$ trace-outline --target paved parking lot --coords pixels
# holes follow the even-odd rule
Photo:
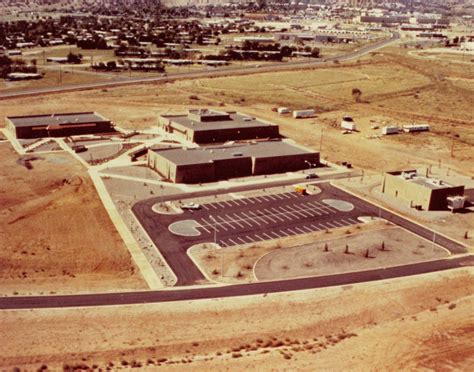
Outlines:
[[[287,192],[278,194],[269,194],[248,198],[240,198],[206,204],[202,204],[202,209],[198,211],[186,211],[182,219],[194,219],[198,223],[194,225],[201,234],[201,238],[213,241],[215,233],[217,243],[223,247],[274,239],[295,235],[336,228],[357,224],[357,212],[352,208],[345,212],[330,204],[333,199],[323,199],[318,195],[301,195],[294,192]]]
[[[224,201],[215,201],[203,204],[201,210],[189,210],[179,215],[162,215],[153,211],[153,205],[161,201],[160,196],[141,201],[135,204],[132,209],[139,222],[158,248],[178,279],[177,285],[187,285],[201,282],[206,279],[185,252],[194,244],[216,241],[223,247],[272,239],[280,237],[308,233],[314,231],[341,227],[359,223],[358,216],[380,216],[416,234],[447,248],[453,253],[465,253],[465,248],[457,243],[432,231],[338,189],[326,183],[320,183],[321,194],[303,196],[293,192],[283,192],[279,194],[262,193],[244,198],[236,192],[227,194],[232,198]],[[213,200],[214,194],[207,195]]]

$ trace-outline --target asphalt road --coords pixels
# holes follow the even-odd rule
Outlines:
[[[341,199],[337,196],[338,190],[325,184],[322,192],[316,195],[300,195],[293,191],[284,193],[206,204],[202,204],[202,209],[197,211],[191,210],[178,215],[161,215],[151,210],[156,203],[156,198],[136,203],[132,209],[136,217],[160,251],[178,278],[177,285],[179,286],[195,284],[205,279],[186,253],[189,247],[201,243],[214,241],[214,232],[218,244],[224,247],[284,237],[357,224],[357,217],[371,215],[364,205],[347,212],[342,212],[324,202],[325,199]],[[181,236],[170,231],[170,227],[179,233],[182,229],[184,235],[198,234],[195,236]],[[354,197],[346,194],[344,200],[351,201]]]
[[[381,217],[447,249],[452,253],[466,253],[465,247],[458,243],[433,231],[365,201],[326,183],[318,183],[321,194],[301,196],[293,192],[255,198],[250,198],[206,204],[198,211],[188,211],[179,215],[162,215],[152,211],[153,206],[161,199],[154,198],[138,202],[131,209],[141,224],[160,251],[178,278],[177,287],[195,284],[206,279],[185,252],[194,244],[217,241],[222,247],[273,239],[281,237],[346,226],[358,223],[357,218],[361,216],[376,216]],[[342,200],[350,203],[354,208],[350,211],[340,211],[324,202],[327,199]]]
[[[257,68],[255,66],[235,66],[219,69],[194,72],[173,73],[166,76],[159,76],[136,78],[122,77],[109,81],[83,84],[63,85],[50,87],[38,88],[24,89],[16,91],[0,92],[0,99],[8,99],[47,94],[104,88],[150,83],[170,81],[182,79],[189,79],[209,77],[216,77],[237,74],[247,74],[265,72],[272,72],[286,70],[293,68],[307,68],[327,64],[331,64],[337,60],[341,62],[358,58],[384,47],[398,40],[400,36],[398,33],[393,33],[391,38],[374,43],[363,47],[358,50],[337,56],[325,59],[320,59],[311,61],[291,62],[280,63],[268,65]]]
[[[20,309],[61,308],[122,305],[154,303],[176,301],[185,301],[202,299],[231,297],[272,293],[346,285],[421,274],[471,266],[474,266],[474,255],[414,264],[396,267],[335,275],[276,281],[262,282],[248,284],[187,289],[117,293],[51,296],[0,297],[0,309],[7,310]]]

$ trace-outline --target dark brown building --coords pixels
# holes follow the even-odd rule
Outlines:
[[[84,112],[80,113],[72,113],[43,115],[6,117],[6,126],[12,132],[16,138],[23,139],[50,137],[65,137],[73,135],[108,133],[115,132],[113,123],[99,114],[94,112]]]
[[[148,155],[148,165],[159,173],[165,178],[177,183],[199,183],[212,182],[231,178],[280,173],[302,170],[308,168],[308,164],[315,166],[319,165],[319,153],[310,151],[299,146],[278,140],[259,142],[241,144],[217,146],[202,148],[176,148],[149,150]]]
[[[264,139],[279,138],[279,128],[277,124],[268,123],[250,116],[234,112],[225,112],[203,109],[196,110],[189,110],[188,115],[165,115],[160,117],[158,126],[167,132],[176,134],[189,141],[202,144],[211,143],[221,143],[232,140]]]

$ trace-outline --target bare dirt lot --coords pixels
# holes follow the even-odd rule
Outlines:
[[[193,247],[188,253],[210,279],[220,282],[233,283],[310,276],[326,275],[400,265],[410,263],[431,260],[447,256],[447,251],[402,229],[382,221],[354,226],[302,235],[215,250],[212,243]]]
[[[159,365],[173,371],[192,370],[322,370],[469,370],[473,363],[474,347],[472,317],[474,278],[472,269],[465,269],[380,282],[316,290],[225,299],[115,307],[10,311],[0,312],[3,339],[0,365],[4,370],[20,366],[34,371],[43,364],[53,371],[68,366],[97,367],[114,369],[136,367],[149,371]]]
[[[145,284],[131,259],[127,249],[117,233],[99,199],[87,173],[82,166],[67,154],[43,154],[31,161],[32,169],[28,170],[25,166],[17,162],[19,157],[8,143],[1,143],[0,148],[0,156],[2,160],[0,168],[0,238],[2,248],[0,252],[0,291],[1,295],[63,293],[120,290],[146,288]]]

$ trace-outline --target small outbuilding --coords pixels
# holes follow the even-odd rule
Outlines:
[[[419,174],[416,170],[406,170],[402,171],[388,172],[384,175],[381,192],[393,197],[398,198],[410,204],[411,207],[426,210],[446,210],[453,203],[448,201],[451,197],[464,195],[464,185],[452,185],[442,180],[434,178],[430,178],[424,175]]]

